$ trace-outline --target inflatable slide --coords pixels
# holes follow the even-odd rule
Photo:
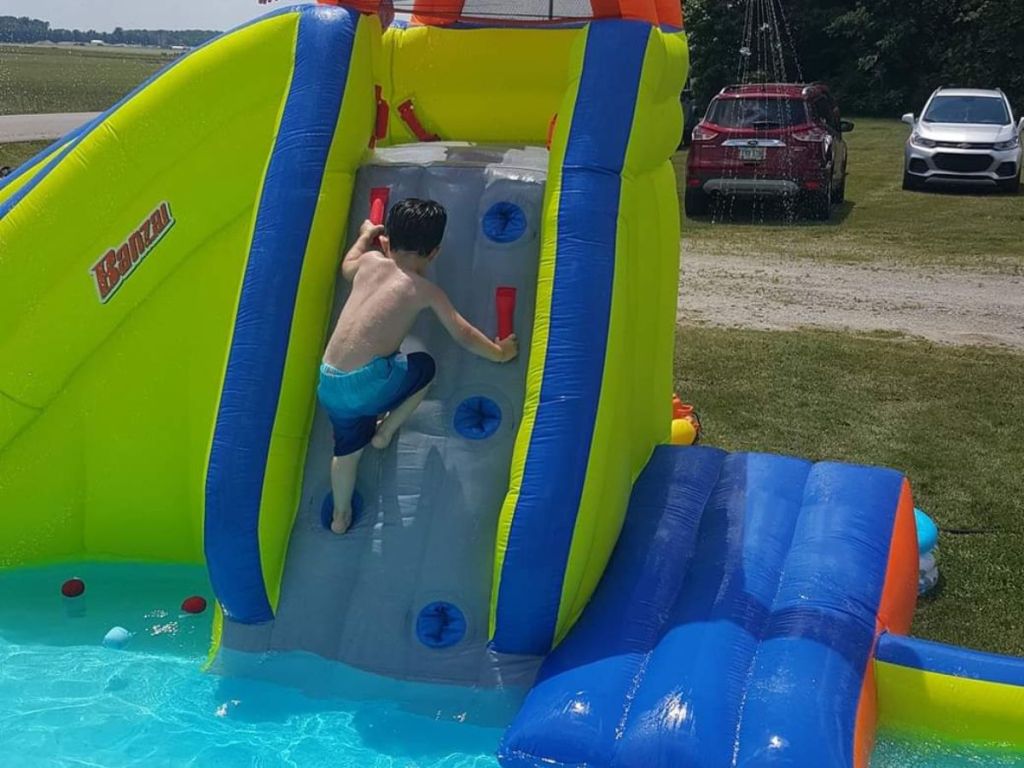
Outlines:
[[[1024,689],[1012,663],[932,668],[888,633],[907,633],[916,595],[917,554],[910,486],[896,471],[669,445],[679,250],[678,198],[671,157],[681,133],[679,95],[689,67],[679,5],[668,0],[416,2],[410,23],[391,23],[388,5],[361,0],[279,9],[181,58],[106,113],[18,169],[0,192],[0,568],[86,558],[205,563],[219,605],[212,657],[302,651],[386,678],[473,687],[526,686],[530,689],[499,750],[507,766],[867,766],[878,719],[906,688],[890,681],[942,674],[977,692],[943,706],[977,708],[990,688],[1004,704]],[[491,335],[518,334],[523,352],[511,366],[492,366],[456,348],[433,318],[420,319],[402,350],[430,350],[439,368],[429,395],[387,450],[364,455],[357,483],[360,502],[353,530],[339,538],[323,528],[330,509],[331,426],[314,398],[320,355],[347,293],[337,267],[359,224],[408,196],[434,198],[446,206],[450,223],[432,275],[468,319]]]

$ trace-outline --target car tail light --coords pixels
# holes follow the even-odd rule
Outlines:
[[[697,142],[710,141],[718,137],[718,133],[707,128],[701,125],[697,125],[692,132],[692,141]]]
[[[828,136],[827,132],[817,128],[813,128],[806,131],[796,132],[793,134],[793,138],[802,142],[813,143],[819,143],[824,141]]]

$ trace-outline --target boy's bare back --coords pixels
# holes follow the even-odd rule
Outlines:
[[[366,220],[360,230],[360,236],[343,260],[342,275],[352,283],[351,293],[344,306],[324,355],[324,362],[340,371],[347,372],[357,370],[377,357],[387,357],[396,352],[409,332],[419,312],[430,308],[454,340],[466,349],[486,359],[501,363],[514,359],[518,353],[518,343],[514,334],[506,339],[491,341],[459,314],[444,291],[423,276],[423,272],[438,250],[428,257],[405,251],[392,251],[383,228]],[[371,246],[379,238],[383,251]]]
[[[429,305],[429,288],[438,289],[422,277],[404,270],[394,261],[378,251],[369,251],[362,256],[348,297],[326,350],[324,361],[342,371],[352,371],[367,364],[376,357],[385,357],[395,352],[408,334],[419,312]]]

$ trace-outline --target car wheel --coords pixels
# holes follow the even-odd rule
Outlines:
[[[687,188],[685,192],[684,203],[685,212],[688,217],[707,215],[709,208],[709,195],[700,188]]]
[[[1021,186],[1021,175],[1019,172],[1018,175],[1012,179],[999,181],[996,183],[999,191],[1009,194],[1018,194]]]
[[[921,182],[905,170],[903,174],[902,189],[908,191],[916,191],[921,189]]]
[[[833,189],[831,179],[829,179],[827,188],[823,191],[810,193],[806,199],[807,215],[814,220],[823,221],[827,221],[831,219],[833,196]]]
[[[842,204],[845,200],[845,193],[846,179],[844,175],[842,182],[835,190],[832,199],[834,204]]]

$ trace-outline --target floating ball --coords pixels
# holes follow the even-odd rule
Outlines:
[[[81,579],[76,577],[67,580],[62,584],[61,591],[62,595],[69,598],[77,598],[84,594],[85,590],[85,582]]]
[[[191,596],[186,598],[181,605],[181,610],[190,614],[199,614],[205,611],[208,602],[201,596]]]
[[[926,513],[916,507],[914,510],[919,547],[919,554],[923,556],[935,550],[939,534],[938,528],[932,519]]]
[[[119,626],[115,626],[108,631],[104,637],[102,643],[104,647],[113,648],[121,648],[127,643],[131,636],[130,632],[124,628]]]
[[[671,427],[671,444],[676,445],[693,445],[697,438],[697,432],[693,424],[689,419],[680,418],[672,420]]]

